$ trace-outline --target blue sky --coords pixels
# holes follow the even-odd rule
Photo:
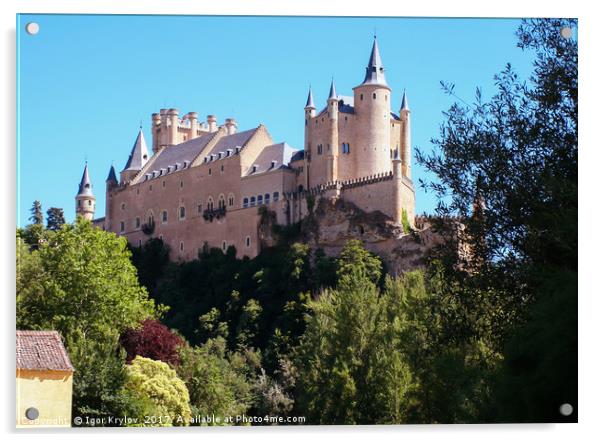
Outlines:
[[[285,141],[299,149],[303,144],[303,110],[310,82],[318,108],[325,103],[332,75],[335,79],[338,94],[347,95],[362,81],[375,30],[377,35],[388,82],[393,91],[392,111],[399,109],[402,91],[406,87],[412,114],[412,145],[428,151],[453,99],[440,89],[440,80],[456,83],[455,93],[470,103],[476,87],[481,86],[485,97],[494,92],[493,77],[509,61],[526,80],[531,70],[532,54],[517,49],[515,33],[520,21],[512,19],[453,19],[371,18],[148,16],[28,15],[17,16],[18,80],[17,225],[27,225],[32,200],[41,200],[43,208],[62,207],[69,222],[74,218],[74,199],[86,158],[88,162],[97,202],[97,217],[104,216],[105,180],[112,162],[118,172],[123,168],[141,122],[150,145],[150,115],[163,107],[177,107],[181,114],[196,110],[201,120],[208,114],[216,114],[220,124],[228,117],[235,117],[240,131],[264,123],[276,142]],[[437,200],[417,187],[417,213],[433,211]],[[24,31],[26,22],[39,22],[40,32],[33,37]],[[413,161],[413,179],[430,177]]]

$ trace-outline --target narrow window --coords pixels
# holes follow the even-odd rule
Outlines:
[[[247,208],[249,205],[249,200],[246,196],[243,200],[243,208]]]
[[[179,216],[181,220],[184,219],[185,219],[186,212],[185,210],[185,206],[184,208],[183,206],[179,208]]]
[[[256,202],[256,197],[254,196],[253,195],[250,199],[250,206],[255,206]]]
[[[167,223],[168,221],[168,213],[165,209],[163,212],[162,210],[162,223]]]
[[[183,183],[184,185],[183,181],[180,181],[180,188],[183,188]]]
[[[228,201],[228,205],[231,207],[234,206],[234,197],[233,195],[229,195]]]
[[[277,191],[273,193],[273,201],[278,201],[279,197],[279,192]]]
[[[264,200],[265,204],[269,204],[270,202],[270,194],[268,193],[267,192],[264,196]]]
[[[220,168],[222,174],[224,171],[224,165],[222,164]]]
[[[124,204],[123,202],[121,205],[121,210],[125,210],[126,206],[125,202]]]
[[[251,240],[249,235],[248,237],[247,235],[245,242],[247,248],[250,247]]]
[[[120,223],[120,231],[122,234],[125,230],[125,224],[122,220]]]
[[[257,203],[258,205],[262,205],[263,203],[263,195],[258,195],[257,198]]]
[[[212,174],[212,170],[213,169],[209,168],[208,173],[209,176],[213,175]]]
[[[81,207],[81,200],[78,200],[78,207]]]
[[[152,191],[153,190],[153,186],[151,184],[149,187],[149,191]]]
[[[90,200],[88,200],[88,205],[91,206],[92,205],[92,201]]]
[[[197,208],[198,214],[201,214],[203,210],[202,208],[202,204],[198,204]]]
[[[164,179],[162,182],[162,187],[165,188],[166,187],[166,183]]]
[[[181,241],[180,244],[180,252],[183,252],[184,248],[184,242]]]
[[[360,100],[363,100],[363,94],[360,94]]]
[[[222,249],[224,253],[226,250],[226,241],[223,241],[222,244]]]
[[[136,217],[135,222],[135,226],[136,228],[140,228],[140,218],[138,217]]]
[[[376,99],[376,93],[373,93],[373,99]]]

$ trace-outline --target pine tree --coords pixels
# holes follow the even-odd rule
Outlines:
[[[44,221],[43,216],[41,203],[37,200],[36,199],[33,203],[31,210],[31,215],[29,219],[33,224],[38,225],[42,225]]]
[[[63,209],[54,207],[51,207],[47,212],[47,229],[55,231],[60,229],[65,223],[65,221]]]

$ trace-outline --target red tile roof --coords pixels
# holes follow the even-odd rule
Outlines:
[[[74,371],[68,355],[63,345],[59,333],[55,331],[16,331],[16,369],[43,370]]]

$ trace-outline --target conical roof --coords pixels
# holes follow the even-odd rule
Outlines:
[[[385,77],[384,69],[377,42],[376,37],[375,37],[368,65],[366,68],[366,74],[362,85],[368,84],[372,85],[373,84],[386,86],[388,87]]]
[[[330,88],[329,95],[328,99],[337,99],[337,95],[335,86],[334,79],[332,79]]]
[[[115,169],[113,165],[111,165],[110,171],[106,180],[106,182],[113,182],[117,183],[118,181],[116,175]]]
[[[147,147],[142,130],[141,128],[140,130],[134,144],[124,170],[141,170],[148,160],[148,151]]]
[[[315,105],[314,104],[312,90],[310,85],[307,101],[305,106],[306,110],[307,108],[311,108],[315,109]]]
[[[405,89],[404,90],[400,110],[410,110]]]
[[[92,185],[89,176],[88,166],[86,161],[81,181],[79,187],[77,196],[88,196],[93,197],[92,189]]]

